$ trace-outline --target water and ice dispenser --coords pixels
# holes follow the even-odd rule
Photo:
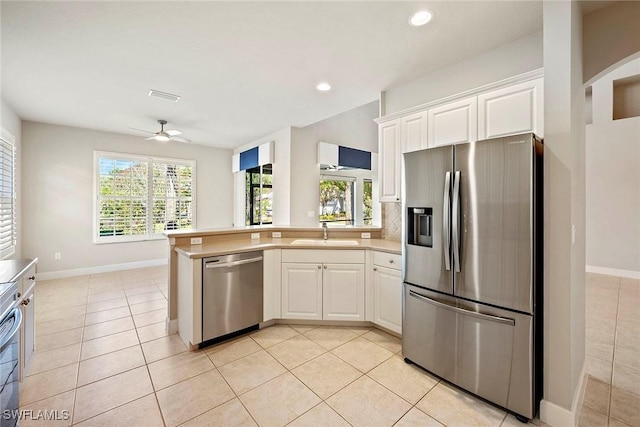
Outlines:
[[[427,247],[432,247],[433,243],[433,209],[426,207],[409,207],[408,209],[407,234],[408,244]]]

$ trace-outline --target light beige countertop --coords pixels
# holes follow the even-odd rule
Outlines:
[[[175,252],[192,259],[235,253],[272,249],[337,249],[342,250],[346,249],[357,250],[362,250],[366,249],[379,251],[396,254],[401,254],[401,250],[402,246],[400,241],[373,238],[371,239],[343,238],[337,237],[328,239],[328,244],[315,242],[322,242],[323,239],[311,238],[272,238],[271,237],[256,239],[239,239],[206,243],[199,245],[183,245],[175,247]],[[311,240],[315,243],[299,244],[293,244],[297,240]],[[356,244],[338,243],[346,241],[358,243]]]

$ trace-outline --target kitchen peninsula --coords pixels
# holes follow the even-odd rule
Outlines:
[[[202,270],[204,257],[263,251],[264,267],[264,299],[263,322],[309,322],[338,324],[341,320],[374,323],[386,330],[397,334],[401,333],[401,300],[402,290],[400,273],[401,259],[401,245],[399,241],[382,239],[380,227],[343,227],[329,228],[327,241],[323,239],[322,227],[262,226],[250,227],[166,232],[169,245],[169,301],[167,327],[171,333],[177,330],[183,341],[192,349],[202,342]],[[349,315],[335,315],[325,312],[323,317],[322,279],[313,279],[319,275],[332,273],[331,266],[349,265],[355,268],[353,285],[359,288],[348,290],[358,301],[353,305],[358,307],[357,312]],[[318,294],[309,294],[302,304],[318,305],[318,312],[301,314],[293,307],[287,307],[286,291],[291,288],[295,291],[295,281],[288,280],[291,266],[297,267],[295,274],[301,274],[318,282]],[[390,298],[388,309],[384,306]],[[325,283],[325,290],[332,285]],[[314,267],[304,271],[303,267]]]

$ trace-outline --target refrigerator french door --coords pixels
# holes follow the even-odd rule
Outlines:
[[[541,275],[542,143],[533,133],[451,146],[438,147],[405,154],[405,202],[403,336],[403,353],[406,359],[469,391],[508,409],[523,418],[533,418],[539,401],[540,383],[540,332]]]

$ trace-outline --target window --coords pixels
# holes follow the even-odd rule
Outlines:
[[[246,200],[245,225],[273,224],[273,215],[272,164],[265,165],[245,170],[246,182],[246,190],[245,192]]]
[[[0,128],[0,258],[5,258],[14,254],[16,243],[16,226],[15,203],[15,149],[13,136],[7,132],[4,128]]]
[[[325,222],[349,225],[354,223],[354,213],[353,209],[354,203],[355,185],[355,179],[349,177],[327,176],[322,176],[320,180],[320,214],[319,218],[320,222]]]
[[[371,179],[364,179],[363,182],[363,225],[373,225],[373,205],[372,201],[373,189],[373,183]]]
[[[94,239],[96,243],[146,240],[161,238],[164,230],[183,230],[192,229],[195,225],[195,198],[192,191],[195,186],[195,161],[157,158],[114,153],[96,152],[96,228]]]
[[[362,177],[362,172],[356,171],[351,171],[354,176],[326,174],[320,176],[319,192],[320,196],[319,205],[319,221],[328,223],[330,225],[371,225],[373,214],[372,194],[373,190],[373,184],[371,179]]]

